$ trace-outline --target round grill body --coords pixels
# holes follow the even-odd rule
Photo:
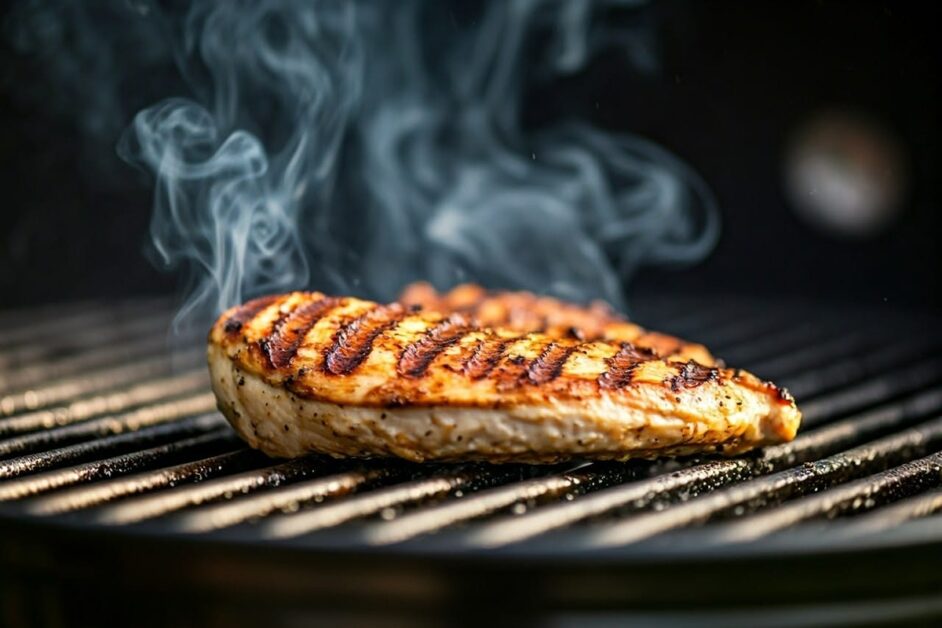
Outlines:
[[[117,621],[129,624],[217,625],[322,623],[329,625],[554,621],[563,625],[605,625],[626,620],[704,625],[806,624],[924,621],[942,616],[942,361],[937,319],[913,313],[741,299],[650,298],[638,302],[637,319],[648,326],[705,343],[726,361],[788,386],[806,415],[798,440],[740,457],[552,465],[421,465],[381,460],[272,460],[243,446],[219,414],[208,388],[202,338],[165,341],[171,307],[165,300],[76,304],[0,314],[0,596],[6,625],[76,625]]]

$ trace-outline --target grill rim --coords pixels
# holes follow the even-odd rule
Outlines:
[[[336,530],[327,530],[314,536],[285,539],[255,538],[239,529],[217,530],[210,534],[194,534],[164,527],[158,522],[145,522],[112,526],[76,525],[72,516],[39,517],[5,507],[0,512],[0,532],[20,533],[47,532],[55,535],[74,534],[105,542],[110,538],[130,540],[161,539],[179,543],[225,547],[235,552],[240,550],[261,551],[271,548],[322,558],[386,556],[407,559],[429,559],[440,561],[475,559],[502,562],[508,558],[547,561],[564,558],[568,561],[631,566],[698,561],[745,559],[784,559],[850,554],[858,556],[869,551],[880,552],[903,548],[915,555],[933,551],[942,556],[942,513],[902,522],[889,531],[884,530],[871,535],[847,536],[821,522],[803,523],[771,536],[728,545],[702,543],[701,532],[706,528],[677,530],[655,543],[643,543],[597,549],[575,548],[563,538],[580,534],[579,529],[569,529],[559,533],[562,538],[549,549],[541,543],[517,543],[491,548],[469,547],[443,547],[449,533],[441,532],[392,545],[366,545],[351,538],[347,543]],[[930,530],[933,523],[938,524],[938,530]],[[679,546],[669,547],[675,541],[679,541]]]
[[[403,553],[389,548],[304,550],[291,543],[233,543],[229,538],[142,534],[129,528],[114,530],[64,527],[52,521],[11,526],[8,518],[0,523],[0,553],[8,558],[10,545],[16,545],[18,559],[4,561],[21,577],[43,578],[53,572],[64,593],[79,595],[89,582],[98,595],[133,581],[133,591],[147,600],[158,594],[161,600],[230,597],[245,597],[241,603],[272,608],[302,600],[308,608],[373,608],[391,614],[438,607],[442,612],[487,613],[473,608],[475,601],[501,604],[520,612],[557,612],[583,608],[673,610],[681,600],[687,609],[724,608],[762,610],[772,605],[787,607],[831,601],[846,603],[865,600],[889,603],[912,598],[938,601],[942,572],[935,567],[942,543],[909,544],[903,553],[895,543],[793,554],[773,552],[735,555],[676,555],[666,560],[620,554],[522,554],[505,550],[446,555],[426,552]],[[45,564],[23,564],[35,544],[41,547]],[[132,608],[136,605],[131,597],[122,600]],[[187,611],[183,606],[172,609],[178,614]]]

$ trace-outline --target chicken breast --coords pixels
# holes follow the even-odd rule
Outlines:
[[[483,327],[502,327],[521,332],[538,332],[554,338],[572,338],[585,341],[602,340],[629,342],[638,347],[650,348],[663,357],[674,357],[685,360],[694,360],[704,365],[714,365],[717,361],[703,345],[689,342],[669,335],[649,331],[623,317],[602,301],[595,301],[586,307],[551,297],[539,296],[529,292],[488,291],[477,284],[462,284],[445,293],[438,293],[430,283],[418,282],[408,285],[398,300],[409,307],[417,306],[445,314],[460,313],[468,315]]]
[[[382,305],[354,298],[297,292],[254,300],[225,312],[211,330],[208,352],[212,383],[220,408],[248,444],[273,456],[292,457],[316,451],[334,456],[396,456],[415,461],[475,460],[542,463],[574,458],[617,459],[712,452],[731,454],[794,438],[801,416],[788,393],[745,372],[658,357],[657,353],[627,342],[580,340],[478,325],[464,315],[412,310],[401,304]]]

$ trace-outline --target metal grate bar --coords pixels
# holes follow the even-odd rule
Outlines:
[[[484,516],[513,505],[548,496],[555,496],[575,488],[582,483],[593,479],[594,473],[590,470],[575,470],[568,472],[474,493],[472,497],[454,500],[442,505],[421,510],[367,530],[364,536],[367,542],[373,545],[397,543],[461,522]]]
[[[900,341],[889,347],[837,362],[793,378],[787,378],[783,382],[796,397],[803,400],[809,399],[813,395],[854,384],[864,379],[885,373],[889,370],[922,358],[937,356],[939,347],[938,343],[925,338],[907,341]]]
[[[91,310],[101,308],[101,304],[91,300],[36,305],[0,311],[0,329],[5,333],[10,330],[16,329],[27,326],[33,326],[40,322],[44,322],[53,317],[58,318],[86,313]],[[106,307],[116,307],[117,303]]]
[[[843,532],[849,536],[855,535],[872,534],[894,528],[902,524],[915,519],[933,516],[942,512],[942,490],[933,490],[921,495],[904,499],[897,503],[861,516],[845,526]]]
[[[942,411],[942,388],[937,387],[847,418],[833,423],[829,423],[802,433],[793,443],[766,448],[762,456],[797,456],[806,459],[816,458],[826,454],[838,443],[848,446],[866,439],[878,437],[929,418],[933,415]]]
[[[245,488],[263,488],[290,493],[295,490],[291,485],[281,488],[275,486],[316,474],[322,474],[331,462],[317,457],[309,458],[237,476],[229,477],[179,491],[174,495],[158,495],[136,499],[115,507],[108,517],[136,521],[165,515],[183,508],[208,502],[223,495],[235,500],[250,491]],[[427,493],[426,497],[432,497],[432,492],[428,487],[440,485],[443,478],[448,482],[453,482],[455,488],[460,488],[473,480],[477,487],[490,485],[518,477],[517,466],[501,466],[499,471],[491,467],[460,465],[456,468],[446,467],[448,471],[439,474],[434,471],[437,467],[417,466],[404,466],[392,469],[388,479],[395,480],[400,477],[418,471],[425,473],[431,469],[432,476],[409,483],[371,490],[362,501],[355,497],[341,503],[351,505],[335,510],[329,505],[316,507],[316,512],[308,511],[311,515],[307,520],[338,517],[340,513],[369,510],[378,511],[394,505],[402,505]],[[395,504],[389,501],[387,491],[392,495],[410,498]],[[270,473],[278,481],[274,483],[263,481],[262,476]],[[290,515],[304,518],[304,513]],[[408,486],[413,490],[399,491]]]
[[[121,414],[104,416],[99,418],[31,433],[0,441],[0,459],[15,455],[38,451],[51,447],[60,447],[67,444],[113,434],[140,429],[146,426],[177,420],[188,416],[211,411],[215,408],[215,399],[211,392],[200,392],[194,395],[174,398]]]
[[[276,515],[265,521],[260,527],[260,535],[269,538],[289,538],[336,526],[351,520],[383,512],[385,520],[396,515],[394,508],[407,503],[421,501],[449,494],[466,486],[474,480],[475,476],[469,473],[455,472],[403,483],[372,491],[367,494],[293,514]]]
[[[166,347],[166,336],[169,325],[169,318],[164,314],[138,318],[120,325],[111,323],[95,329],[83,328],[62,336],[14,346],[0,351],[0,375],[7,371],[16,370],[46,362],[53,362],[61,357],[108,346],[131,343],[144,339],[153,340],[162,338]]]
[[[242,447],[235,439],[230,429],[226,426],[211,431],[202,435],[139,451],[110,458],[90,462],[60,470],[46,472],[0,483],[0,501],[20,499],[64,487],[141,470],[156,464],[167,464],[184,455],[192,455],[196,452],[219,451],[225,448]]]
[[[839,336],[844,345],[853,339],[854,335],[833,325],[824,325],[817,323],[806,323],[795,327],[786,327],[779,331],[749,342],[738,344],[723,351],[723,356],[727,363],[745,365],[772,355],[779,355],[792,352],[797,347],[810,347],[820,351],[819,344],[823,341]],[[869,338],[876,339],[874,334],[865,334]],[[864,335],[861,331],[856,334]]]
[[[267,488],[274,488],[286,483],[306,478],[323,471],[324,466],[309,458],[305,458],[204,482],[172,491],[141,497],[104,508],[92,515],[96,522],[112,525],[134,523],[167,515],[185,508],[211,503],[224,498],[229,499]],[[70,499],[67,503],[74,508],[84,508],[102,503],[101,496],[124,496],[141,493],[156,487],[162,487],[164,476],[190,472],[184,465],[140,475],[102,485],[98,492],[87,490],[80,500]]]
[[[795,329],[789,324],[794,322],[793,312],[782,310],[765,315],[741,319],[734,319],[725,324],[702,330],[698,332],[697,340],[719,349],[765,337],[771,334],[781,333],[786,330]],[[803,330],[807,332],[807,325]]]
[[[0,436],[22,433],[80,422],[107,413],[118,412],[196,390],[205,390],[208,385],[208,374],[201,369],[179,375],[146,381],[120,390],[77,400],[67,405],[0,419]]]
[[[132,342],[126,342],[98,347],[69,356],[59,357],[21,366],[7,372],[0,371],[0,392],[6,393],[33,387],[54,379],[69,377],[95,370],[118,366],[126,366],[134,361],[147,360],[156,354],[163,353],[167,345],[167,340],[163,334],[145,336]]]
[[[764,377],[778,378],[796,375],[803,371],[809,371],[836,361],[844,361],[862,353],[878,350],[883,341],[876,334],[853,333],[844,335],[806,347],[792,347],[777,353],[770,353],[747,363],[751,370]]]
[[[825,397],[802,401],[802,424],[806,429],[850,411],[922,389],[942,379],[942,358],[933,358],[905,368],[901,368],[847,389],[833,393]]]
[[[176,364],[195,364],[203,352],[191,352],[176,362],[169,354],[105,369],[88,374],[69,378],[38,388],[8,394],[0,398],[0,415],[8,416],[28,411],[34,411],[86,395],[104,392],[154,377],[170,374]],[[4,433],[0,426],[0,435]],[[0,425],[4,422],[0,418]]]
[[[684,468],[676,472],[659,474],[651,478],[594,492],[574,501],[554,504],[526,514],[485,524],[467,534],[462,540],[466,545],[491,547],[517,542],[594,517],[630,506],[638,508],[649,506],[657,500],[663,500],[669,495],[685,490],[693,490],[700,487],[725,485],[751,476],[753,464],[744,459],[716,461]]]
[[[52,495],[36,498],[25,505],[25,510],[36,515],[62,514],[100,506],[128,497],[171,487],[181,487],[181,490],[159,493],[155,497],[173,500],[179,499],[186,483],[202,482],[214,477],[240,470],[259,463],[259,453],[243,448],[237,450],[125,477],[98,482],[89,486],[81,486],[61,491]],[[111,510],[104,508],[90,517],[95,522],[107,524],[122,524],[133,523],[148,518],[148,510],[138,505],[131,509],[122,508],[122,504],[114,504]],[[247,485],[231,488],[231,494],[248,489]],[[262,483],[273,481],[265,477]],[[254,474],[253,478],[258,478],[258,474]]]
[[[892,501],[937,487],[942,483],[942,452],[938,452],[887,471],[798,500],[761,514],[725,525],[716,537],[726,542],[742,542],[757,539],[805,521],[823,518],[831,518],[849,513],[869,510],[880,504]]]
[[[73,346],[87,347],[97,342],[106,342],[116,334],[140,324],[141,319],[163,318],[166,322],[170,320],[170,311],[166,302],[156,305],[148,303],[132,303],[114,307],[108,307],[50,318],[25,327],[3,330],[0,334],[0,353],[5,353],[11,349],[38,344],[54,345],[58,343]]]
[[[68,330],[80,329],[98,324],[104,320],[117,322],[123,317],[116,305],[112,307],[64,312],[59,316],[52,316],[38,320],[31,324],[25,321],[19,326],[0,330],[0,347],[6,348],[33,341],[40,341],[45,337],[54,336]]]
[[[734,317],[743,317],[754,311],[749,305],[739,300],[732,301],[720,300],[705,304],[697,300],[682,300],[678,299],[654,308],[657,312],[643,313],[638,317],[643,325],[647,325],[649,320],[655,324],[655,328],[680,333],[688,333],[710,328],[727,321]]]
[[[835,386],[833,380],[823,379],[819,381],[810,380],[805,383],[803,393],[799,395],[790,385],[793,380],[789,378],[779,380],[781,384],[788,387],[797,397],[802,409],[803,417],[802,425],[806,430],[812,424],[819,423],[826,418],[836,418],[842,413],[891,399],[895,396],[909,393],[924,387],[936,380],[940,364],[938,359],[931,358],[922,362],[898,365],[895,371],[877,370],[863,375],[855,381],[856,386],[846,387],[847,382]],[[901,390],[893,389],[900,381],[904,385]],[[834,414],[828,414],[831,409],[835,407]]]
[[[202,432],[211,427],[218,428],[225,424],[216,414],[154,425],[137,431],[131,431],[25,456],[0,462],[0,480],[16,477],[91,459],[102,454],[112,455],[119,452],[142,448],[177,437],[189,436],[197,432]]]
[[[185,532],[207,532],[236,525],[277,512],[290,512],[296,510],[306,503],[319,502],[329,497],[347,494],[363,486],[396,476],[392,467],[378,467],[372,468],[363,467],[353,470],[294,484],[276,491],[271,491],[230,502],[207,506],[183,513],[174,520],[169,520],[170,528]]]
[[[651,316],[650,320],[653,328],[673,333],[692,336],[716,330],[735,327],[735,323],[750,325],[762,317],[763,312],[747,302],[738,299],[733,301],[718,300],[707,304],[701,302],[698,306],[692,302],[676,315],[658,316]],[[650,317],[642,315],[638,318],[644,321]]]
[[[818,350],[822,340],[822,331],[810,326],[798,330],[802,333],[795,333],[793,328],[785,328],[764,334],[758,337],[749,337],[738,342],[727,345],[718,345],[712,342],[708,346],[728,364],[734,364],[745,367],[750,366],[751,362],[771,354],[780,353],[783,349],[776,351],[775,346],[787,346],[789,351],[803,348]],[[758,344],[764,345],[758,353],[751,349]],[[837,331],[831,329],[828,334],[833,337]],[[744,359],[738,356],[745,353],[749,355]]]
[[[40,323],[46,323],[53,320],[60,321],[67,318],[94,312],[101,316],[118,316],[136,308],[160,308],[169,309],[173,304],[173,299],[165,296],[143,296],[131,298],[105,301],[92,299],[62,302],[45,303],[0,311],[0,322],[4,334],[27,327],[33,328]]]

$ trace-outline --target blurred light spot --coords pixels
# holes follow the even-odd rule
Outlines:
[[[812,225],[830,233],[846,237],[864,237],[878,234],[886,228],[901,209],[907,178],[901,149],[897,139],[877,123],[865,117],[848,112],[819,113],[802,125],[792,137],[786,156],[785,171],[786,189],[792,204],[798,214]]]

